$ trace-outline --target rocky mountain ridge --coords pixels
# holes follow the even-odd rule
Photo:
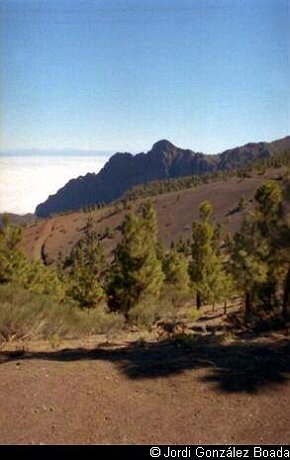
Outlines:
[[[167,179],[193,175],[199,175],[220,170],[227,170],[237,168],[254,161],[272,156],[290,148],[290,135],[277,141],[269,142],[250,143],[243,146],[230,149],[215,155],[209,155],[187,149],[180,149],[167,140],[161,140],[155,143],[150,151],[134,155],[127,152],[123,153],[118,152],[112,156],[98,174],[92,173],[71,180],[54,195],[50,195],[46,201],[38,205],[35,212],[38,217],[45,217],[60,212],[77,210],[84,206],[101,202],[108,203],[122,196],[122,194],[134,186],[155,180]]]

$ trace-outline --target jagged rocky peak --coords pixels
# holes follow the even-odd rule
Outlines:
[[[160,140],[153,144],[151,151],[151,153],[161,153],[173,150],[177,150],[177,147],[174,145],[169,141],[165,139],[161,140]]]
[[[98,174],[91,174],[70,181],[55,194],[49,197],[45,202],[38,205],[35,214],[40,217],[46,217],[54,213],[76,210],[86,205],[102,202],[108,203],[122,196],[122,194],[134,186],[151,181],[172,178],[209,173],[215,170],[226,170],[236,168],[253,161],[271,156],[290,148],[289,137],[269,143],[252,143],[248,146],[243,146],[228,150],[220,154],[212,156],[177,147],[166,139],[160,140],[154,144],[151,150],[146,153],[140,153],[136,155],[129,153],[115,153]]]

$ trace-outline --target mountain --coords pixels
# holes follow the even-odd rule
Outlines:
[[[169,250],[172,241],[177,242],[181,237],[185,242],[191,237],[193,221],[198,219],[200,203],[205,200],[209,200],[213,207],[212,219],[215,223],[220,222],[225,232],[234,233],[240,229],[241,222],[246,213],[254,209],[254,198],[257,188],[267,179],[278,181],[281,187],[283,186],[284,167],[268,167],[258,170],[254,170],[244,176],[238,177],[236,175],[210,179],[202,183],[164,193],[154,195],[153,200],[157,215],[159,241]],[[101,235],[105,235],[102,240],[107,255],[111,258],[113,249],[120,240],[122,223],[128,208],[113,203],[100,209],[93,209],[90,213],[79,211],[55,215],[47,219],[39,219],[32,225],[27,226],[24,230],[21,244],[21,248],[30,259],[41,259],[48,265],[57,263],[60,252],[64,258],[69,254],[71,250],[84,233],[87,223],[88,215],[93,218],[95,231]],[[130,201],[130,208],[132,212],[136,212],[143,197]],[[246,203],[245,207],[240,208],[239,204],[242,196]],[[284,203],[286,209],[290,212],[290,204]],[[109,237],[106,229],[110,228]]]
[[[38,205],[35,212],[38,217],[46,217],[52,214],[67,211],[77,210],[84,206],[100,202],[108,203],[122,196],[122,194],[133,186],[155,180],[166,179],[194,175],[199,175],[215,171],[233,169],[244,165],[250,162],[269,157],[290,148],[290,135],[282,139],[268,143],[264,142],[247,144],[216,155],[208,155],[187,149],[182,149],[175,146],[167,140],[161,140],[155,143],[149,152],[135,155],[119,152],[113,155],[98,174],[92,173],[71,180],[54,195],[50,195],[46,201]]]
[[[4,214],[7,216],[8,216],[9,222],[11,222],[13,224],[21,224],[19,225],[27,224],[31,224],[35,222],[36,221],[36,217],[34,214],[30,213],[29,213],[22,215],[15,214],[13,213],[0,213],[0,228],[2,223],[2,218]]]

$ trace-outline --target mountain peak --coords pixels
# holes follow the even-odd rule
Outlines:
[[[231,149],[214,156],[210,156],[177,147],[167,140],[163,139],[155,143],[150,151],[134,155],[127,153],[114,154],[98,174],[92,174],[70,181],[54,195],[50,196],[45,202],[38,205],[35,214],[40,217],[46,217],[54,213],[80,209],[81,207],[102,202],[108,203],[119,198],[130,188],[140,184],[152,181],[202,174],[238,168],[250,162],[269,157],[290,149],[290,141],[288,137],[269,143],[257,143]]]
[[[158,152],[162,152],[167,151],[172,149],[176,149],[176,146],[175,146],[169,141],[165,139],[162,139],[153,144],[152,149],[151,151]]]

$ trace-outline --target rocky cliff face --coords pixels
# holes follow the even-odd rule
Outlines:
[[[290,148],[290,136],[283,139],[269,143],[263,143],[249,144],[226,151],[218,155],[207,155],[176,147],[167,140],[162,140],[155,143],[149,152],[135,155],[128,153],[117,153],[113,155],[98,174],[92,173],[71,180],[54,195],[49,196],[47,200],[36,207],[36,215],[40,217],[46,217],[54,213],[75,210],[87,205],[102,202],[108,203],[119,197],[126,191],[136,185],[154,180],[173,178],[192,175],[199,175],[217,170],[232,169],[260,158],[266,158],[276,153]]]

